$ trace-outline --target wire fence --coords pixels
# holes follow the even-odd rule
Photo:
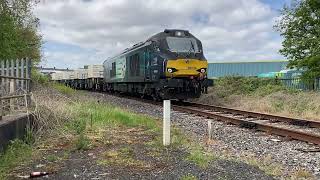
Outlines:
[[[0,60],[0,120],[4,116],[21,112],[26,112],[30,104],[30,87],[31,79],[30,81],[31,71],[31,60],[27,59],[19,59],[17,60]]]

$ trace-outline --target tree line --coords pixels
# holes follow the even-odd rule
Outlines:
[[[292,0],[291,6],[285,6],[281,12],[281,17],[275,26],[276,28],[285,39],[282,43],[283,47],[280,51],[289,61],[289,68],[303,69],[303,79],[311,79],[320,77],[320,0]],[[38,31],[39,26],[40,24],[39,19],[34,16],[32,9],[38,2],[40,0],[0,0],[0,60],[7,59],[14,59],[27,57],[32,59],[36,62],[39,62],[41,58],[41,50],[42,38]]]
[[[310,80],[320,77],[320,0],[293,0],[290,6],[285,6],[282,11],[280,20],[278,22],[275,26],[284,38],[284,40],[282,43],[283,47],[279,52],[289,59],[289,67],[298,69],[303,70],[303,75],[302,77],[306,80]]]
[[[0,0],[0,60],[11,59],[18,59],[27,57],[31,59],[35,62],[39,62],[41,58],[41,50],[42,38],[40,34],[38,33],[38,29],[40,24],[39,19],[35,17],[32,11],[34,6],[39,2],[35,0]]]

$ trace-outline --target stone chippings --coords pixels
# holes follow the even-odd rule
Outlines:
[[[320,152],[303,152],[298,149],[304,149],[315,148],[314,145],[294,140],[288,141],[283,140],[283,138],[261,132],[254,132],[254,131],[227,124],[217,121],[212,121],[213,138],[217,143],[210,145],[214,151],[222,152],[222,151],[227,150],[233,156],[238,157],[244,154],[252,154],[258,157],[264,158],[265,157],[270,156],[275,163],[280,163],[284,168],[284,173],[288,174],[300,167],[310,171],[318,178],[320,178]],[[96,96],[102,100],[118,106],[123,107],[135,112],[145,114],[162,120],[162,107],[155,105],[131,99],[123,98],[106,94],[96,93],[89,93],[92,95]],[[179,127],[183,129],[186,133],[190,133],[198,139],[203,142],[207,132],[207,121],[205,118],[178,112],[172,111],[171,116],[172,122]]]

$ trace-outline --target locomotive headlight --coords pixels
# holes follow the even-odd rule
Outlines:
[[[206,69],[201,69],[201,71],[200,69],[201,73],[205,73],[206,71]]]
[[[170,68],[169,68],[166,70],[170,73],[172,73],[174,71]]]

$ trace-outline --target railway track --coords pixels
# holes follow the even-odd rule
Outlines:
[[[213,119],[231,124],[237,125],[241,127],[246,128],[267,132],[267,133],[282,136],[287,138],[285,139],[293,139],[315,144],[320,146],[320,121],[315,121],[302,119],[298,119],[255,112],[247,111],[217,106],[187,102],[183,103],[179,102],[173,102],[173,109],[181,112],[194,114],[208,118]]]
[[[247,111],[236,109],[218,106],[189,102],[172,101],[172,106],[174,110],[190,114],[193,114],[211,119],[214,119],[218,121],[222,121],[226,123],[236,125],[240,127],[245,128],[251,129],[259,131],[263,131],[267,133],[281,136],[288,140],[292,139],[314,144],[320,146],[320,121],[293,118],[262,113]],[[149,100],[125,95],[116,95],[119,97],[128,98],[147,103],[153,104],[162,105],[162,103],[156,102]]]

